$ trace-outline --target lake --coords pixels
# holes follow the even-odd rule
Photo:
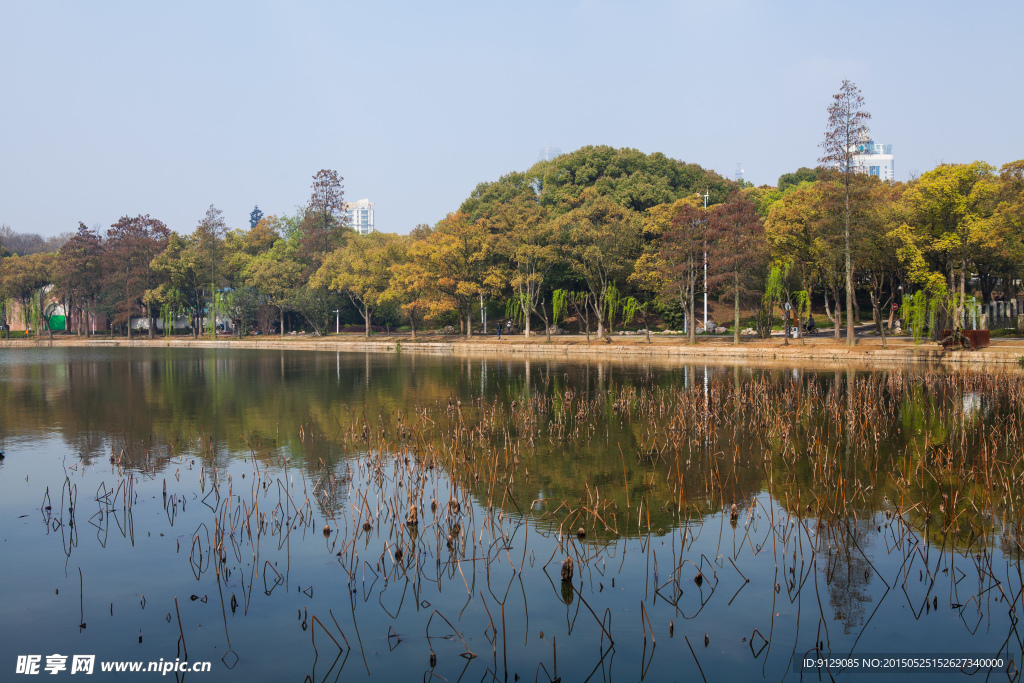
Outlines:
[[[901,679],[912,670],[933,679],[1020,680],[1021,650],[1024,380],[1020,373],[942,372],[923,367],[874,372],[809,368],[568,362],[273,350],[105,348],[24,348],[0,352],[0,518],[5,588],[0,594],[0,663],[5,681],[33,668],[66,676],[91,654],[97,680],[146,678],[104,668],[154,665],[179,680],[241,681],[464,680],[596,681]],[[181,672],[182,662],[209,664],[209,671]]]

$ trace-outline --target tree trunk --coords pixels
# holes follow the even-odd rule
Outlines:
[[[416,330],[415,319],[414,315],[410,315],[411,338],[412,342],[416,340]]]
[[[961,256],[961,268],[959,290],[959,304],[956,317],[956,327],[953,329],[960,330],[964,325],[963,320],[965,309],[965,296],[966,278],[967,266],[966,253]]]
[[[881,309],[879,306],[879,321],[878,328],[879,332],[882,342],[882,347],[883,349],[887,348],[887,340],[885,331],[884,326],[881,322]]]
[[[994,288],[994,277],[993,279],[989,273],[979,273],[979,282],[982,294],[982,303],[992,303],[992,292]]]
[[[546,308],[542,300],[539,305],[540,311],[545,324],[545,328],[546,338],[549,343],[551,340],[551,328],[548,316],[546,312]]]
[[[845,285],[846,289],[847,345],[852,347],[856,344],[854,324],[854,297],[850,234],[850,170],[846,168],[844,239],[846,281]]]
[[[472,304],[471,302],[467,304],[465,325],[466,337],[468,339],[472,338]]]
[[[739,345],[740,341],[740,325],[739,292],[739,275],[738,271],[734,271],[734,345]]]
[[[283,305],[279,305],[279,333],[281,337],[285,337],[285,324],[283,312]]]
[[[368,306],[364,306],[364,312],[365,330],[364,337],[369,338],[370,334],[371,318],[371,314]]]
[[[840,332],[842,325],[842,312],[840,306],[839,292],[833,287],[833,297],[835,305],[833,309],[834,317],[834,337],[837,342],[840,338]]]

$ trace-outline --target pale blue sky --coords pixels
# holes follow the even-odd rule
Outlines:
[[[105,228],[122,216],[148,212],[182,233],[193,229],[211,202],[224,211],[231,227],[245,227],[254,203],[268,213],[289,212],[308,199],[311,176],[325,166],[344,175],[346,198],[376,201],[378,229],[405,233],[419,222],[434,223],[459,205],[477,183],[530,167],[548,142],[567,152],[589,143],[635,148],[701,164],[730,177],[740,161],[749,181],[774,184],[783,172],[816,164],[830,97],[846,77],[862,88],[876,141],[893,144],[898,179],[945,162],[986,161],[997,166],[1024,156],[1022,124],[1024,53],[1019,48],[1024,2],[772,2],[608,1],[432,2],[64,2],[0,0],[0,221],[18,231],[49,235],[76,229],[78,220]]]

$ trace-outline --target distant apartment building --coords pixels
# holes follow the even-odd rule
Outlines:
[[[868,139],[863,139],[857,145],[853,160],[854,169],[858,172],[875,176],[884,181],[895,181],[894,159],[891,144],[880,144]]]
[[[345,209],[346,221],[349,226],[360,234],[365,235],[375,231],[374,220],[374,203],[369,201],[369,199],[362,199],[355,202],[345,202]]]

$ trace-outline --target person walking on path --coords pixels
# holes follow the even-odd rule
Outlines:
[[[497,341],[501,341],[501,327],[500,320],[496,326]]]

